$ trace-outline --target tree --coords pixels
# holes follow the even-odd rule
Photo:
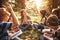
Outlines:
[[[52,0],[52,8],[57,8],[58,6],[58,1],[60,0]]]

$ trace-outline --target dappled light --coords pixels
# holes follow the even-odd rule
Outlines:
[[[0,0],[0,32],[1,36],[0,34],[0,40],[6,40],[4,39],[9,40],[44,40],[42,39],[47,40],[60,40],[60,0]]]

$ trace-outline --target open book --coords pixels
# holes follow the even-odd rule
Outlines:
[[[23,33],[20,29],[19,31],[18,31],[14,33],[9,33],[10,38],[13,39],[17,37]]]

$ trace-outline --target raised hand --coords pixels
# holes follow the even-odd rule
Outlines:
[[[5,4],[5,6],[6,10],[10,12],[13,10],[11,6],[7,1]]]

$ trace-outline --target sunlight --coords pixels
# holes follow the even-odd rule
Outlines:
[[[42,0],[35,0],[36,6],[38,10],[41,5],[42,3]]]
[[[39,10],[43,3],[42,0],[30,0],[25,2],[26,8],[31,9],[33,8],[33,10],[36,6],[37,10]]]
[[[45,5],[46,7],[49,1],[39,0],[27,0],[29,1],[25,1],[26,8],[25,6],[26,9],[36,10],[37,12],[45,8]]]
[[[42,0],[28,0],[30,1],[26,1],[26,3],[25,3],[27,8],[33,8],[35,5],[38,9],[42,4]]]

